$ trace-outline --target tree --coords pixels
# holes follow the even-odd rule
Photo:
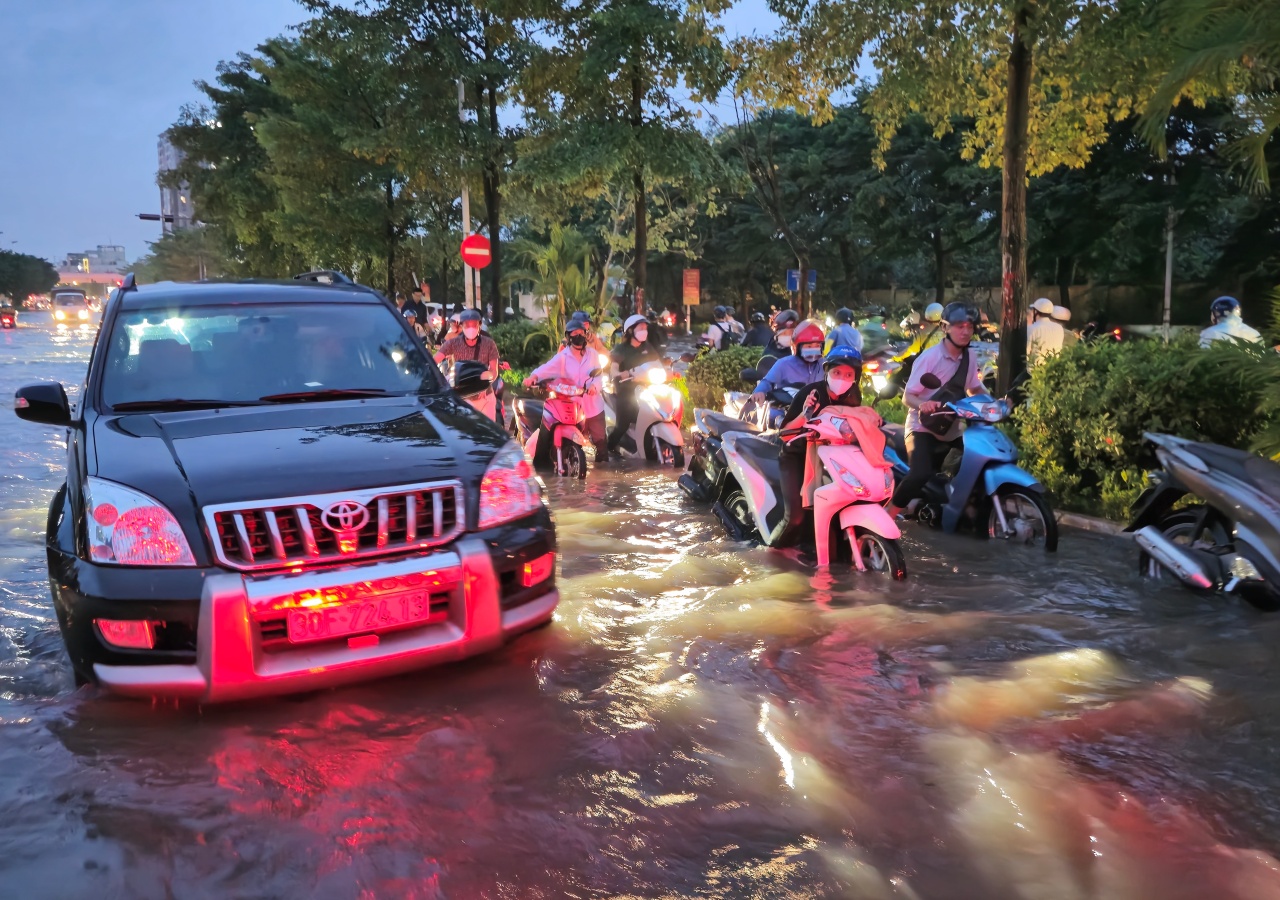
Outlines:
[[[703,14],[675,0],[598,0],[551,9],[548,21],[551,40],[534,55],[523,82],[523,92],[531,107],[530,134],[521,142],[523,174],[534,187],[573,185],[587,196],[600,196],[623,177],[629,184],[633,213],[633,300],[636,311],[644,309],[648,251],[648,187],[655,182],[713,182],[717,159],[692,124],[692,116],[676,97],[679,89],[689,90],[694,103],[717,92],[725,79],[723,57],[714,29]]]
[[[130,268],[139,280],[147,282],[168,281],[191,281],[207,278],[220,278],[231,274],[234,266],[229,257],[224,237],[215,225],[177,230],[163,235],[160,240],[149,243],[150,253],[136,261]]]
[[[8,297],[21,309],[29,295],[46,293],[58,283],[59,277],[57,270],[46,260],[30,255],[7,250],[0,250],[0,295]]]
[[[831,95],[847,86],[864,55],[875,65],[879,76],[866,104],[879,132],[882,153],[908,114],[918,111],[940,135],[951,129],[957,117],[971,118],[974,128],[965,136],[964,154],[1002,169],[1001,251],[1002,265],[1002,338],[999,363],[1002,387],[1021,369],[1025,349],[1026,275],[1026,177],[1063,165],[1080,166],[1087,161],[1091,148],[1105,138],[1107,122],[1125,118],[1151,94],[1145,82],[1156,42],[1144,32],[1137,1],[1110,3],[1085,0],[885,0],[864,4],[825,3],[818,0],[771,0],[771,7],[783,20],[783,28],[772,40],[746,39],[734,48],[748,91],[767,102],[791,104],[816,113],[819,119],[831,115]]]

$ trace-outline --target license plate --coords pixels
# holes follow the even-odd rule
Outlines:
[[[295,643],[310,642],[422,623],[432,618],[429,591],[411,591],[385,595],[374,599],[349,602],[339,605],[320,608],[289,610],[287,617],[288,641]]]

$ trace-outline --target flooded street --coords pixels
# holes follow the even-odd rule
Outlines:
[[[1280,615],[1139,580],[1134,550],[1120,541],[1067,531],[1056,556],[911,529],[905,541],[910,577],[902,584],[837,568],[827,577],[791,557],[729,543],[711,513],[685,502],[670,472],[632,466],[590,473],[585,483],[549,482],[562,548],[561,604],[555,622],[486,657],[348,689],[251,704],[198,708],[113,699],[89,688],[76,691],[50,603],[43,546],[46,509],[65,472],[61,434],[12,417],[13,389],[30,381],[61,380],[76,399],[92,338],[55,333],[46,313],[28,313],[17,332],[0,332],[0,453],[0,862],[1,894],[28,897],[210,897],[459,898],[644,897],[1056,898],[1280,898]]]

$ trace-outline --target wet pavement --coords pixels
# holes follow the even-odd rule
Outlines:
[[[1115,539],[1067,531],[1057,556],[956,536],[909,532],[907,583],[839,570],[820,576],[796,559],[727,542],[713,516],[683,501],[670,472],[636,466],[591,473],[585,483],[549,483],[561,533],[563,601],[555,622],[482,659],[356,687],[249,705],[197,708],[114,699],[74,685],[49,602],[42,541],[47,506],[64,473],[62,436],[3,412],[0,433],[0,895],[30,897],[454,897],[1248,898],[1280,897],[1280,765],[1280,616],[1138,580],[1133,549]],[[56,333],[44,313],[28,314],[17,332],[0,332],[0,397],[29,381],[62,380],[74,395],[83,377],[91,338]]]

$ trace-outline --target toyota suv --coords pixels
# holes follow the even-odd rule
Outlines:
[[[53,602],[78,683],[93,681],[116,693],[219,701],[322,688],[478,654],[551,619],[557,602],[554,527],[536,478],[519,445],[454,394],[393,306],[371,289],[328,275],[298,281],[136,285],[130,275],[108,301],[77,411],[60,384],[35,384],[17,390],[15,412],[23,419],[67,428],[67,478],[48,511],[47,556]]]

